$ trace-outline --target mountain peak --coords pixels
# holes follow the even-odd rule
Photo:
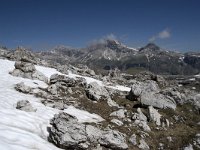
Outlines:
[[[161,50],[159,46],[158,46],[154,43],[149,43],[145,46],[143,47],[138,51],[157,51]]]
[[[110,44],[121,45],[121,42],[117,41],[119,40],[111,39],[107,39],[104,41],[108,44]]]

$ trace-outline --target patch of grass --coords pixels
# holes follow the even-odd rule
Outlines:
[[[165,145],[163,149],[172,149],[172,150],[181,148],[188,145],[190,142],[192,145],[192,140],[195,136],[200,130],[200,126],[196,124],[200,121],[200,116],[193,106],[189,104],[185,104],[181,106],[177,106],[176,110],[167,109],[159,110],[160,114],[161,114],[166,118],[170,120],[173,124],[174,125],[170,124],[170,127],[165,130],[156,130],[155,126],[153,124],[149,124],[152,130],[150,134],[151,138],[149,138],[147,142],[148,142],[151,147],[151,149],[157,149],[159,143],[163,143]],[[169,142],[167,139],[168,136],[172,137],[172,142]],[[181,120],[179,121],[175,120],[173,116],[177,116]]]
[[[126,73],[134,75],[139,73],[143,71],[146,71],[147,69],[140,67],[130,67],[132,68],[128,68],[126,71]]]

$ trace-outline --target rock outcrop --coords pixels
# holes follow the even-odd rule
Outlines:
[[[104,99],[106,100],[110,97],[108,91],[102,86],[101,86],[96,82],[92,82],[88,84],[87,84],[85,89],[86,95],[87,95],[89,99],[96,101],[101,100],[99,99]]]
[[[32,90],[30,87],[25,85],[24,82],[21,82],[17,84],[16,83],[15,88],[16,90],[23,93],[30,93]]]
[[[35,64],[39,64],[40,63],[40,59],[35,56],[32,52],[22,47],[18,47],[15,51],[11,51],[7,54],[7,58],[8,58],[15,61],[20,61],[27,62]]]
[[[163,109],[168,108],[175,109],[176,107],[176,103],[172,98],[168,97],[165,96],[159,93],[146,93],[146,92],[142,94],[140,99],[139,101],[142,105],[147,106],[152,106],[154,107]]]
[[[140,127],[145,131],[151,131],[151,130],[147,123],[147,118],[143,113],[139,107],[137,110],[137,113],[133,113],[132,119],[134,122],[134,124]]]
[[[148,107],[150,120],[151,121],[155,122],[157,126],[160,126],[161,124],[161,116],[158,112],[158,110],[154,109],[153,106],[150,106]]]
[[[99,144],[102,146],[113,149],[119,150],[123,150],[128,149],[128,145],[126,143],[126,139],[125,141],[126,136],[118,131],[112,130],[101,130],[94,126],[88,124],[80,123],[79,123],[77,118],[66,113],[62,112],[62,113],[55,115],[53,119],[51,120],[51,124],[52,126],[49,132],[49,140],[59,147],[61,148],[68,149],[85,150],[90,149],[97,146]]]
[[[34,65],[34,64],[28,62],[18,61],[15,63],[15,69],[11,72],[9,73],[14,76],[26,78],[30,79],[34,79],[43,81],[47,83],[48,82],[48,78],[42,73],[36,70],[35,66]]]
[[[160,94],[160,89],[158,85],[155,81],[147,80],[149,81],[143,82],[135,81],[132,86],[128,96],[126,97],[130,100],[132,100],[139,101],[141,105],[150,106],[152,106],[158,108],[168,108],[175,109],[176,107],[176,103],[173,98],[170,97],[162,94],[161,92]]]

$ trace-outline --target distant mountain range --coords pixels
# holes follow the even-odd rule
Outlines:
[[[167,50],[165,50],[153,43],[150,43],[143,47],[138,49],[129,47],[123,44],[116,40],[104,40],[104,41],[93,44],[85,48],[78,49],[62,46],[58,46],[51,50],[37,53],[40,57],[49,61],[55,61],[61,64],[69,63],[76,64],[85,64],[94,69],[110,70],[116,67],[125,72],[132,73],[140,71],[147,70],[159,74],[181,75],[185,75],[198,74],[200,71],[200,53],[196,52],[196,53],[193,52],[183,53]]]

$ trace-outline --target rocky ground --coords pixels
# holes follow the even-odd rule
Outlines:
[[[21,93],[28,94],[40,99],[40,102],[46,107],[50,107],[60,111],[53,116],[50,120],[50,126],[48,126],[48,141],[62,149],[72,149],[77,150],[81,149],[102,150],[111,149],[115,150],[130,149],[141,149],[145,150],[150,149],[183,149],[185,150],[200,149],[200,107],[199,76],[192,76],[179,80],[178,77],[162,76],[147,72],[141,72],[137,74],[131,75],[121,73],[118,69],[112,70],[106,75],[97,74],[86,66],[59,65],[53,66],[59,71],[48,76],[37,69],[34,64],[49,66],[51,65],[32,56],[33,55],[25,50],[18,49],[12,54],[4,52],[1,56],[7,59],[15,60],[15,69],[10,72],[12,76],[25,78],[33,80],[39,80],[45,83],[46,87],[32,87],[22,82],[15,84],[15,90]],[[83,110],[92,114],[96,114],[102,118],[100,121],[82,121],[70,111],[68,106],[72,106],[79,110]],[[34,113],[39,111],[31,105],[31,101],[25,100],[17,101],[16,109],[30,113]]]

